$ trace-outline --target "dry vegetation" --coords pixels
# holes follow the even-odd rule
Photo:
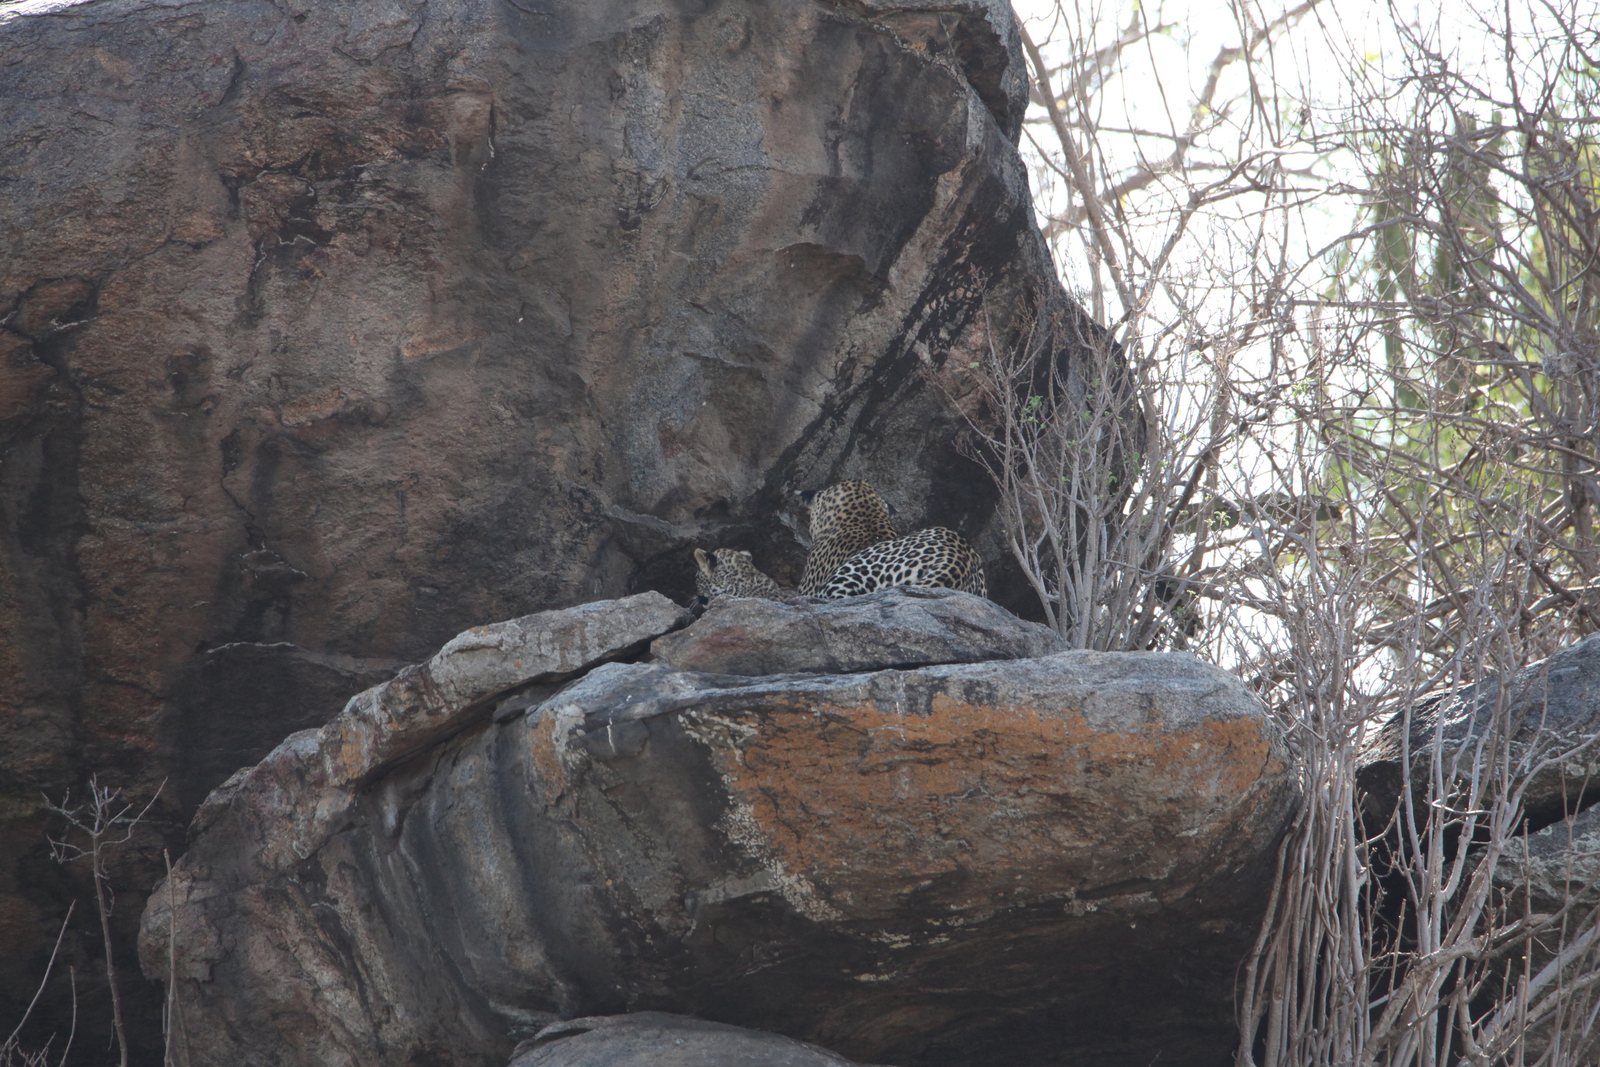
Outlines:
[[[1361,7],[1376,20],[1358,38],[1355,7],[1313,2],[1284,7],[1230,0],[1230,28],[1213,52],[1148,3],[1101,10],[1064,2],[1026,25],[1035,107],[1027,129],[1062,271],[1096,329],[1068,308],[1036,308],[1031,331],[990,338],[987,354],[951,371],[974,422],[974,451],[1004,492],[1011,545],[1054,627],[1080,648],[1192,648],[1244,673],[1275,712],[1302,760],[1307,803],[1284,843],[1271,911],[1240,977],[1241,1064],[1583,1064],[1596,1062],[1600,918],[1574,897],[1542,912],[1493,882],[1494,869],[1523,855],[1524,795],[1533,776],[1593,742],[1532,728],[1504,685],[1471,744],[1448,747],[1440,734],[1403,758],[1402,800],[1386,820],[1364,815],[1354,772],[1377,723],[1420,700],[1514,672],[1600,628],[1600,563],[1595,538],[1600,420],[1600,12],[1576,3],[1414,13]],[[1039,358],[1070,343],[1081,354],[1065,364]]]
[[[84,862],[88,864],[101,937],[102,963],[111,1004],[112,1028],[120,1067],[128,1067],[129,1051],[111,924],[115,898],[108,866],[112,853],[129,843],[156,802],[165,783],[140,806],[126,799],[121,790],[101,785],[97,776],[91,776],[87,798],[74,804],[70,792],[57,803],[46,798],[44,808],[60,822],[60,837],[50,838],[52,859],[61,864]],[[72,1004],[71,1025],[58,1053],[52,1048],[59,1035],[52,1035],[42,1047],[29,1047],[21,1037],[61,958],[63,941],[76,907],[76,900],[69,906],[35,995],[10,1035],[0,1045],[0,1067],[47,1067],[51,1062],[66,1067],[77,1030],[77,972],[69,965]]]

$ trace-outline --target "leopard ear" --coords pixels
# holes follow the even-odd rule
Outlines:
[[[816,490],[801,490],[796,494],[807,506],[811,505],[818,491]]]
[[[714,577],[714,571],[707,553],[703,549],[697,548],[693,550],[695,559],[699,571],[708,578]]]
[[[747,562],[753,563],[753,557],[751,551],[742,550],[738,553]]]

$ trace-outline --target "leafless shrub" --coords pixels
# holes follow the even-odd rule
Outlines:
[[[1327,376],[1344,383],[1343,395],[1312,405],[1285,398],[1297,417],[1311,422],[1338,453],[1334,476],[1383,491],[1387,503],[1369,534],[1397,548],[1395,567],[1372,578],[1397,619],[1421,618],[1421,653],[1445,663],[1472,607],[1459,576],[1496,575],[1483,590],[1515,623],[1530,653],[1547,653],[1600,627],[1600,562],[1595,543],[1596,472],[1600,449],[1600,206],[1600,80],[1594,68],[1594,35],[1577,12],[1543,4],[1541,25],[1519,31],[1509,24],[1510,11],[1485,17],[1478,29],[1494,45],[1475,69],[1461,69],[1424,28],[1397,22],[1400,68],[1389,93],[1357,95],[1312,147],[1350,152],[1363,166],[1341,191],[1363,204],[1363,224],[1340,241],[1334,264],[1345,264],[1323,292],[1297,297],[1321,311]]]
[[[1275,316],[1288,266],[1284,208],[1299,195],[1296,173],[1286,164],[1276,100],[1262,94],[1257,70],[1275,43],[1316,5],[1312,0],[1260,20],[1245,3],[1235,7],[1243,44],[1219,48],[1192,100],[1162,88],[1162,113],[1114,115],[1106,88],[1124,77],[1124,62],[1176,30],[1154,7],[1133,4],[1121,25],[1095,5],[1056,4],[1041,39],[1024,29],[1034,99],[1044,113],[1026,125],[1052,212],[1047,231],[1066,261],[1094,329],[1074,309],[1038,308],[1022,338],[987,337],[987,348],[955,373],[940,367],[947,390],[984,399],[963,405],[979,446],[973,450],[1000,489],[1010,546],[1054,627],[1076,647],[1111,649],[1190,647],[1203,629],[1201,600],[1225,612],[1240,600],[1228,579],[1241,547],[1313,518],[1320,510],[1306,478],[1261,481],[1236,465],[1261,414],[1241,404],[1237,362],[1253,345],[1277,343]]]
[[[1084,328],[1064,335],[1053,318],[1024,340],[993,338],[963,390],[1012,415],[990,420],[979,449],[1005,501],[1013,548],[1055,624],[1081,648],[1195,647],[1240,670],[1273,709],[1298,756],[1307,801],[1284,841],[1269,914],[1240,980],[1241,1064],[1578,1065],[1596,1060],[1600,917],[1575,895],[1538,909],[1494,879],[1525,856],[1527,788],[1536,775],[1593,741],[1529,730],[1503,686],[1470,745],[1448,744],[1441,733],[1404,753],[1399,802],[1382,826],[1365,820],[1355,774],[1376,725],[1390,714],[1513,672],[1600,628],[1600,565],[1595,536],[1600,466],[1600,46],[1584,7],[1556,0],[1487,12],[1472,39],[1492,43],[1475,63],[1446,53],[1438,26],[1388,10],[1389,45],[1376,58],[1339,35],[1344,8],[1230,2],[1236,42],[1216,50],[1191,86],[1146,62],[1162,104],[1130,120],[1109,99],[1134,58],[1183,26],[1142,3],[1119,22],[1092,5],[1060,4],[1025,40],[1039,112],[1027,128],[1046,184],[1056,188],[1049,230],[1093,320],[1109,324],[1115,345]],[[1343,80],[1324,106],[1291,83],[1294,42],[1323,49]],[[1350,225],[1311,242],[1306,234],[1342,216]],[[1078,368],[1054,363],[1069,348]]]
[[[137,812],[134,803],[122,800],[122,790],[100,785],[97,776],[91,777],[88,800],[74,806],[69,792],[58,804],[46,799],[45,809],[66,821],[66,832],[62,838],[51,840],[53,859],[63,864],[85,859],[89,860],[96,907],[101,930],[105,972],[112,1002],[113,1028],[119,1051],[119,1067],[127,1067],[128,1053],[120,993],[113,953],[111,918],[115,901],[107,870],[107,861],[111,850],[127,843],[160,794],[160,787]]]
[[[1522,907],[1494,885],[1495,870],[1519,855],[1528,783],[1593,740],[1523,735],[1505,693],[1471,746],[1446,745],[1442,736],[1401,760],[1407,775],[1390,825],[1363,830],[1351,784],[1362,737],[1380,708],[1410,708],[1418,693],[1501,677],[1595,629],[1594,505],[1597,446],[1597,162],[1593,33],[1552,3],[1542,29],[1520,31],[1491,15],[1481,27],[1498,46],[1475,72],[1458,68],[1422,26],[1396,22],[1401,73],[1387,85],[1361,86],[1319,147],[1350,151],[1363,173],[1341,191],[1359,198],[1366,218],[1341,241],[1328,287],[1288,302],[1315,310],[1320,379],[1340,388],[1282,393],[1284,407],[1326,445],[1325,486],[1350,509],[1350,537],[1306,559],[1338,558],[1353,609],[1339,615],[1342,650],[1291,627],[1275,660],[1327,679],[1366,652],[1369,677],[1323,708],[1291,697],[1286,722],[1308,754],[1308,806],[1288,839],[1274,907],[1243,989],[1243,1028],[1262,1042],[1241,1048],[1240,1064],[1587,1064],[1595,1059],[1600,917],[1570,896],[1547,912]]]
[[[1132,366],[1106,334],[1090,327],[1077,312],[1065,309],[1024,317],[1019,338],[997,338],[986,313],[983,350],[963,366],[945,366],[934,379],[959,395],[972,432],[972,453],[998,486],[1008,546],[1040,601],[1048,623],[1074,647],[1119,650],[1182,646],[1193,626],[1192,559],[1179,557],[1178,528],[1190,512],[1209,453],[1203,442],[1204,420],[1183,440],[1151,427],[1163,418],[1164,384],[1150,377],[1151,366]],[[1061,351],[1073,353],[1070,362],[1053,358]]]

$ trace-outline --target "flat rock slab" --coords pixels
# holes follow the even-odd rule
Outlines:
[[[813,1041],[861,1061],[928,1064],[1225,1063],[1234,1044],[1231,1003],[1233,972],[1258,923],[1274,845],[1297,798],[1288,756],[1260,706],[1236,679],[1187,655],[1068,652],[1038,658],[867,672],[752,677],[679,671],[660,663],[608,663],[521,715],[487,718],[368,779],[342,773],[340,730],[300,734],[238,783],[145,912],[141,955],[149,974],[167,973],[169,931],[195,1062],[274,1064],[504,1063],[516,1041],[559,1019],[648,1009],[690,1014]]]
[[[643,1012],[629,1015],[580,1018],[550,1027],[519,1048],[508,1067],[857,1067],[853,1063],[816,1046],[773,1034],[660,1012]]]
[[[406,667],[390,680],[356,695],[323,727],[294,734],[258,765],[242,769],[209,796],[195,815],[190,832],[197,835],[234,804],[265,796],[267,804],[280,804],[283,790],[298,790],[302,803],[291,813],[296,832],[272,835],[272,842],[300,855],[316,849],[352,802],[355,791],[386,768],[482,720],[495,705],[516,707],[532,696],[547,695],[578,674],[624,654],[641,651],[649,641],[689,622],[690,613],[658,593],[649,592],[618,600],[601,601],[474,628],[457,636],[425,663]]]
[[[693,627],[653,643],[651,659],[678,670],[756,676],[795,672],[842,673],[874,669],[1035,657],[1066,650],[1066,643],[1048,627],[1022,620],[984,598],[948,589],[900,588],[837,600],[797,598],[787,601],[723,597],[715,601]]]
[[[356,787],[380,770],[460,728],[463,717],[482,707],[484,701],[521,686],[562,681],[687,624],[690,613],[658,593],[649,592],[614,601],[601,601],[474,628],[457,636],[424,664],[406,668],[392,680],[355,696],[339,716],[322,728],[319,747],[328,763],[328,783],[342,787]]]

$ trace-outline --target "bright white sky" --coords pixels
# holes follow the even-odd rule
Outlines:
[[[1348,101],[1353,66],[1362,68],[1357,76],[1381,83],[1400,73],[1396,20],[1415,26],[1456,69],[1471,70],[1483,81],[1504,87],[1504,74],[1494,57],[1501,43],[1485,37],[1483,21],[1498,22],[1504,10],[1501,0],[1400,0],[1392,5],[1365,0],[1323,0],[1285,34],[1256,71],[1285,105],[1306,104],[1314,123],[1329,124]],[[1237,46],[1245,36],[1226,0],[1154,0],[1141,5],[1139,0],[1013,0],[1013,6],[1049,63],[1058,62],[1076,38],[1106,44],[1139,13],[1148,24],[1171,27],[1124,52],[1122,74],[1107,79],[1097,92],[1102,129],[1183,131],[1212,61],[1223,48]],[[1548,22],[1547,2],[1580,27],[1600,27],[1600,0],[1512,0],[1510,15],[1517,28],[1526,32],[1535,21]],[[1317,248],[1348,229],[1352,211],[1332,204],[1304,219],[1303,240]],[[1060,187],[1043,168],[1038,150],[1025,139],[1023,149],[1035,171],[1034,186],[1043,226],[1062,203]],[[1208,157],[1227,164],[1263,142],[1257,130],[1231,141],[1215,139]],[[1229,66],[1214,98],[1220,103],[1238,97],[1245,89],[1245,67]],[[1132,137],[1102,137],[1114,159],[1131,167],[1142,147]],[[1272,20],[1299,0],[1246,0],[1258,25]],[[1068,240],[1057,247],[1069,285],[1082,285],[1084,268]],[[1047,126],[1033,126],[1036,138],[1047,151],[1059,152]],[[1336,157],[1321,162],[1319,173],[1336,177],[1342,161]],[[1146,137],[1141,150],[1155,155],[1168,142]],[[1045,120],[1043,108],[1030,108],[1029,119]]]
[[[1166,0],[1141,7],[1136,0],[1064,0],[1014,0],[1014,8],[1048,61],[1055,64],[1073,44],[1091,32],[1096,44],[1108,43],[1139,11],[1149,24],[1170,26],[1124,52],[1122,75],[1107,79],[1098,92],[1102,128],[1167,132],[1183,131],[1205,82],[1211,62],[1223,48],[1237,46],[1244,35],[1224,0]],[[1378,64],[1392,38],[1387,9],[1368,0],[1325,0],[1280,40],[1263,72],[1271,76],[1279,96],[1310,104],[1315,111],[1338,106],[1346,86],[1346,56],[1357,53]],[[1053,154],[1057,148],[1047,127],[1034,126],[1037,143],[1024,142],[1024,151],[1034,170],[1042,226],[1063,203],[1059,185],[1043,167],[1038,146]],[[1156,154],[1169,144],[1160,139],[1103,138],[1118,161],[1131,166],[1141,151]],[[1243,67],[1236,63],[1226,70],[1214,98],[1218,103],[1238,96],[1245,86]],[[1058,246],[1069,285],[1083,285],[1083,265],[1071,240]],[[1342,233],[1349,220],[1345,217],[1311,220],[1322,233],[1306,236],[1309,241]],[[1256,0],[1257,19],[1265,23],[1291,5],[1284,0]],[[1246,150],[1237,142],[1219,141],[1209,157],[1226,164]],[[1044,110],[1035,104],[1028,118],[1044,120]]]

